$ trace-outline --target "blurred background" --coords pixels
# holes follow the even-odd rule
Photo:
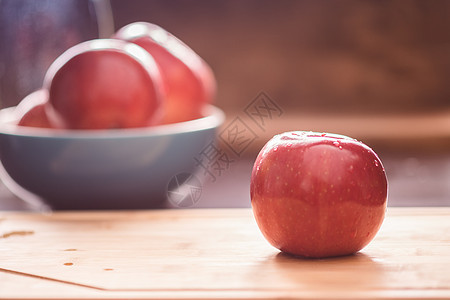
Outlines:
[[[41,0],[0,0],[0,103],[2,107],[15,105],[28,93],[40,87],[46,68],[64,50],[82,40],[108,36],[121,27],[135,21],[147,21],[160,25],[186,43],[208,62],[214,71],[218,82],[216,105],[223,109],[227,116],[224,128],[237,118],[250,127],[255,137],[250,145],[214,183],[205,185],[200,206],[209,206],[207,198],[216,198],[220,206],[248,206],[249,173],[255,156],[264,143],[276,133],[292,130],[327,131],[349,135],[363,141],[374,148],[384,162],[390,183],[390,205],[450,205],[450,0],[425,1],[395,0],[391,1],[257,0],[170,0],[117,0],[103,1]],[[248,108],[260,100],[261,94],[279,109],[267,118],[263,127],[248,114]]]

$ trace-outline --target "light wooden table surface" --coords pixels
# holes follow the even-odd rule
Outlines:
[[[346,257],[316,260],[301,259],[282,254],[266,242],[260,233],[249,209],[206,209],[117,212],[61,212],[48,215],[11,212],[0,213],[0,298],[29,299],[55,298],[60,299],[76,299],[87,298],[104,299],[121,298],[152,299],[156,298],[177,299],[222,299],[226,298],[257,299],[450,299],[450,208],[423,208],[389,208],[385,222],[375,240],[358,254]]]

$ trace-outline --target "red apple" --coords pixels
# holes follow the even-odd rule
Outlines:
[[[277,135],[266,144],[258,155],[253,168],[251,179],[251,203],[255,218],[262,233],[273,246],[284,252],[300,256],[319,258],[352,254],[362,249],[374,238],[384,219],[387,202],[387,181],[385,171],[379,158],[369,147],[358,141],[341,135],[296,131]]]
[[[51,65],[45,77],[44,85],[49,91],[49,100],[51,104],[49,111],[49,117],[63,126],[70,129],[99,129],[145,127],[160,122],[162,115],[162,97],[160,73],[152,57],[143,49],[135,44],[113,39],[98,39],[79,44],[66,51]]]
[[[44,89],[40,89],[30,94],[23,99],[17,106],[15,110],[16,115],[19,120],[17,125],[23,126],[43,128],[56,128],[56,126],[50,122],[46,112],[46,107],[48,104],[48,91]]]
[[[212,71],[205,61],[190,48],[170,33],[158,26],[154,24],[142,22],[137,22],[125,26],[116,33],[115,37],[121,39],[132,42],[144,48],[153,56],[160,69],[164,84],[166,95],[166,111],[163,123],[172,123],[185,121],[194,119],[202,116],[202,108],[208,103],[212,102],[215,91],[215,79]]]

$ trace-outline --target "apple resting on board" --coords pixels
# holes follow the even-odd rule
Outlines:
[[[358,141],[342,135],[296,131],[281,134],[274,137],[263,147],[256,160],[252,171],[250,192],[253,212],[257,223],[262,233],[270,244],[284,252],[305,257],[321,258],[352,254],[362,249],[374,238],[384,219],[387,203],[387,193],[388,185],[386,175],[380,159],[369,147]]]

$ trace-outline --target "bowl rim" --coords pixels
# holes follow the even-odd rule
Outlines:
[[[204,107],[204,117],[192,120],[182,122],[145,127],[118,129],[100,129],[84,130],[62,129],[54,129],[31,127],[21,126],[17,125],[17,117],[14,113],[16,106],[0,109],[0,134],[6,135],[48,138],[81,139],[103,139],[120,138],[161,136],[186,133],[216,128],[223,124],[225,117],[224,112],[219,108],[213,105],[209,104]]]

